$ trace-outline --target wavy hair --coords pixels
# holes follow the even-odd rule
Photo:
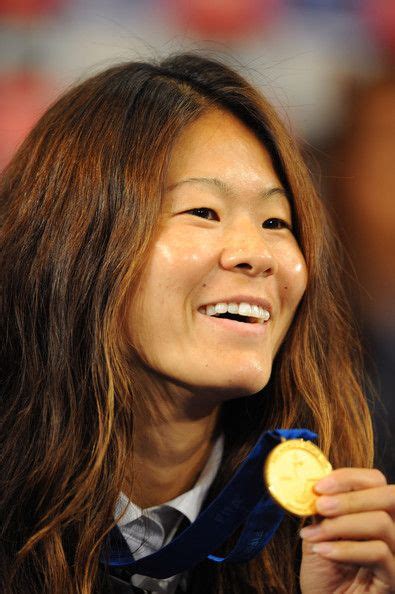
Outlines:
[[[186,126],[214,107],[230,111],[256,133],[270,154],[277,173],[291,196],[297,236],[309,273],[308,287],[276,359],[269,385],[258,395],[226,402],[221,411],[226,444],[223,463],[207,499],[211,500],[222,487],[265,428],[303,426],[318,432],[320,445],[336,466],[371,465],[371,422],[361,387],[360,356],[342,289],[342,259],[305,166],[293,140],[266,99],[238,73],[219,61],[192,54],[179,54],[156,63],[130,62],[112,67],[71,89],[43,115],[3,174],[0,188],[1,254],[1,279],[0,512],[0,590],[5,594],[89,594],[101,591],[98,553],[115,522],[113,514],[133,444],[133,410],[147,395],[145,370],[126,360],[120,338],[120,323],[129,291],[138,283],[156,233],[167,166],[174,141]],[[295,555],[297,522],[287,521],[260,557],[244,565],[214,566],[205,561],[191,573],[190,592],[221,594],[283,592],[288,594],[296,589]]]

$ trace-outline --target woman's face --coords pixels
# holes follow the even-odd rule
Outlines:
[[[128,313],[128,330],[130,339],[149,367],[162,375],[173,385],[186,387],[193,391],[209,391],[213,394],[225,394],[224,398],[256,393],[266,385],[270,376],[273,360],[285,336],[306,286],[307,277],[305,261],[293,234],[290,205],[267,152],[252,132],[228,112],[212,111],[189,126],[177,140],[169,165],[163,214],[151,253]]]

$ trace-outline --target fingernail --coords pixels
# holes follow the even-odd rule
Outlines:
[[[331,493],[335,491],[336,491],[337,485],[336,481],[331,477],[325,477],[315,484],[314,489],[317,493]]]
[[[324,554],[328,554],[332,552],[333,550],[333,545],[329,543],[317,543],[312,546],[312,551],[315,553]]]
[[[320,533],[321,529],[319,525],[316,525],[312,526],[307,526],[300,530],[300,537],[303,538],[311,538],[318,535]]]
[[[339,508],[340,503],[338,499],[339,498],[332,497],[322,496],[316,499],[316,507],[318,512],[333,512],[338,510]]]

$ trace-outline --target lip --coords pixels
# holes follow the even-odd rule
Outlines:
[[[222,330],[226,332],[231,332],[242,337],[260,337],[264,336],[267,330],[267,326],[271,319],[263,323],[243,323],[228,319],[212,316],[208,316],[199,311],[198,314],[210,324],[212,329],[217,328],[218,330]]]
[[[200,305],[198,309],[201,307],[205,307],[208,305],[213,305],[217,303],[248,303],[252,305],[257,305],[268,311],[272,315],[272,306],[270,302],[262,298],[244,294],[239,295],[241,294],[228,297],[222,297],[211,300],[204,303]]]

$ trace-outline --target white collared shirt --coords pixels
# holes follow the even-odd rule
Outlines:
[[[205,466],[193,488],[173,499],[158,506],[154,506],[143,510],[132,501],[121,491],[115,510],[115,517],[119,516],[126,508],[126,512],[117,524],[131,551],[135,560],[139,559],[155,552],[170,542],[174,536],[183,518],[187,518],[191,524],[197,517],[208,490],[211,485],[218,470],[222,458],[224,443],[223,434],[216,441]],[[134,575],[132,579],[132,584],[140,588],[156,594],[173,594],[181,580],[181,586],[185,585],[185,576],[180,574],[166,579],[157,579],[146,576]]]

